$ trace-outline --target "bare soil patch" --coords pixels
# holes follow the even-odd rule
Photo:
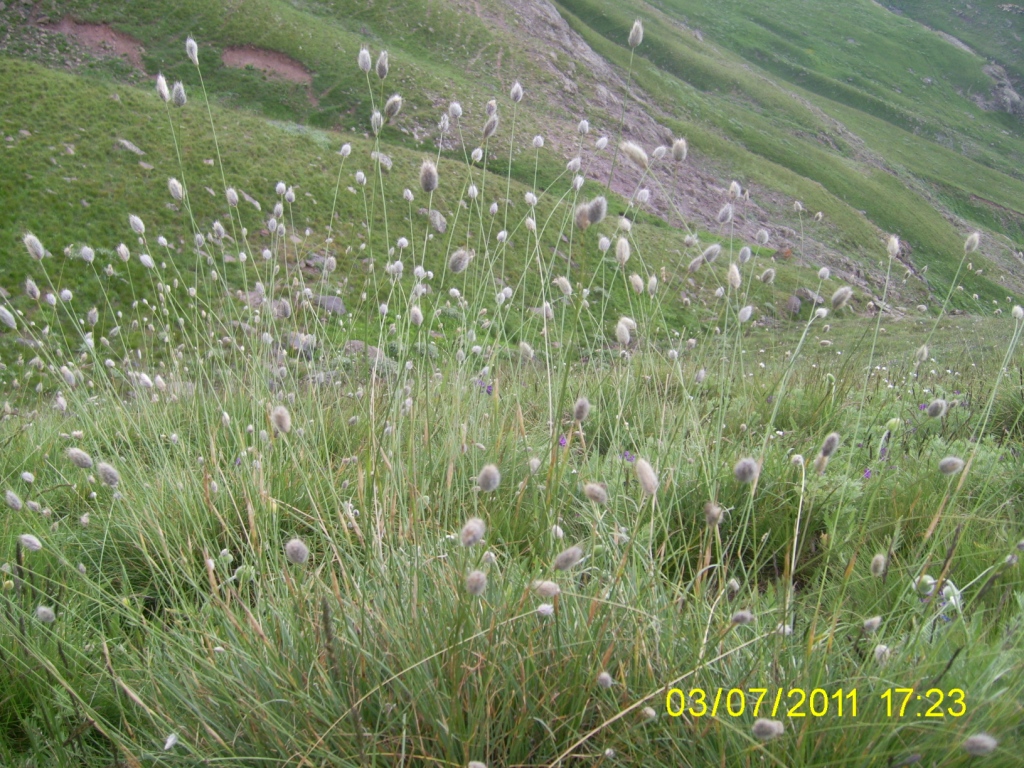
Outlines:
[[[312,74],[299,62],[284,54],[277,52],[250,46],[225,48],[222,54],[222,60],[225,66],[236,68],[244,68],[250,66],[262,70],[270,76],[309,86],[312,84]]]
[[[144,48],[139,41],[129,35],[116,31],[108,25],[79,22],[67,15],[58,23],[44,26],[48,31],[60,33],[75,40],[97,56],[120,56],[126,58],[137,70],[144,71],[142,59]]]

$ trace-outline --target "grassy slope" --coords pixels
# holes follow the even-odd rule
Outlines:
[[[877,74],[924,95],[891,103],[880,100],[886,91],[881,80],[870,78],[871,88],[827,87],[820,81],[790,71],[786,88],[805,94],[825,114],[840,120],[854,135],[849,136],[758,76],[751,66],[774,72],[749,46],[751,38],[760,27],[759,44],[777,60],[787,48],[773,44],[779,33],[740,19],[743,3],[710,10],[678,3],[665,5],[668,18],[685,18],[692,26],[721,33],[704,43],[670,24],[652,24],[647,32],[644,59],[693,86],[678,97],[674,108],[699,120],[704,131],[709,122],[730,140],[719,148],[731,160],[747,150],[813,181],[850,207],[846,209],[816,197],[808,198],[838,221],[846,246],[869,250],[874,239],[858,233],[856,211],[864,211],[870,221],[885,231],[898,232],[914,249],[913,260],[918,269],[926,265],[938,276],[931,288],[941,295],[959,262],[962,233],[934,209],[946,199],[964,213],[1012,236],[1020,231],[1022,183],[1009,175],[1021,146],[1003,133],[1007,117],[983,112],[955,93],[970,72],[980,72],[980,63],[911,23],[902,21],[876,46],[870,34],[864,42],[879,67]],[[617,42],[624,37],[637,9],[608,6],[598,0],[570,0],[560,5],[574,13],[577,28],[605,55],[623,62],[625,57],[612,46],[601,46],[588,29]],[[906,73],[882,76],[885,62],[899,56],[900,45],[925,49],[934,79],[949,90],[939,96]],[[979,118],[960,137],[975,146],[994,144],[996,152],[976,152],[973,162],[925,138],[930,134],[963,132],[960,108]],[[975,288],[982,300],[1003,300],[1007,290],[983,276]],[[860,72],[863,57],[835,54],[831,66]],[[869,4],[853,4],[854,11],[878,24],[881,10]],[[749,57],[748,61],[712,53],[711,44]],[[777,10],[782,18],[797,19],[797,11],[782,3]],[[641,76],[639,80],[651,92],[666,92]],[[985,209],[984,199],[1000,206],[998,217]],[[865,29],[866,19],[847,19],[854,29]],[[962,307],[978,309],[977,303],[960,296]],[[854,137],[865,141],[867,154],[850,140]]]

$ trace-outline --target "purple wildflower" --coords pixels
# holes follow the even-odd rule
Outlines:
[[[870,468],[866,468],[863,475],[864,479],[870,479],[872,475],[871,469]]]
[[[561,435],[559,439],[559,445],[563,447],[567,445],[567,439],[565,435]]]
[[[625,461],[630,462],[634,462],[637,457],[627,450],[623,452],[622,457]]]

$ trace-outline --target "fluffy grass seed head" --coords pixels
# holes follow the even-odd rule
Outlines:
[[[43,548],[41,541],[35,536],[31,534],[23,534],[19,536],[19,544],[25,549],[32,552],[39,551]]]
[[[188,36],[186,42],[186,53],[194,65],[198,66],[198,47],[196,41],[190,36]]]
[[[599,687],[606,689],[611,688],[614,682],[612,677],[607,671],[603,671],[598,674],[596,681]]]
[[[785,730],[783,723],[777,720],[762,718],[758,718],[752,726],[752,732],[755,738],[761,741],[768,741],[782,735]]]
[[[287,560],[291,563],[297,565],[303,564],[308,560],[310,552],[308,547],[302,539],[298,538],[293,538],[284,545],[284,550]]]
[[[900,245],[899,238],[895,235],[891,235],[888,240],[887,245],[887,251],[890,259],[893,259],[897,257],[900,251]]]
[[[740,309],[738,314],[738,318],[740,323],[745,323],[750,320],[753,312],[754,307],[747,305]]]
[[[830,275],[830,271],[828,267],[823,267],[819,269],[818,274],[819,280],[824,281],[829,279]]]
[[[377,75],[380,80],[384,80],[387,76],[389,71],[389,61],[388,52],[385,50],[380,53],[377,60],[375,69]]]
[[[474,570],[467,576],[466,583],[466,589],[469,594],[473,596],[479,596],[485,591],[487,584],[487,575],[482,571],[478,570]]]
[[[628,38],[628,44],[630,48],[635,48],[641,44],[644,32],[642,22],[640,19],[635,19]]]
[[[464,248],[459,248],[450,256],[448,264],[449,271],[455,274],[463,272],[468,266],[473,256],[472,252]]]
[[[428,159],[423,161],[420,171],[420,184],[425,193],[431,193],[437,189],[439,181],[438,172],[437,168],[433,161]]]
[[[556,556],[553,562],[553,566],[554,570],[563,571],[571,569],[580,562],[583,556],[583,550],[577,544],[564,550]]]
[[[842,286],[834,292],[831,299],[832,309],[834,310],[838,310],[846,306],[853,296],[853,291],[851,287],[847,286]]]
[[[52,623],[55,621],[56,617],[54,610],[50,606],[39,605],[35,611],[35,615],[38,620],[43,623]]]
[[[733,217],[733,207],[731,203],[726,203],[721,208],[717,216],[717,221],[721,224],[726,224],[731,222]]]
[[[357,61],[359,69],[365,73],[369,73],[372,66],[371,57],[368,48],[362,47],[358,54]]]
[[[653,468],[649,462],[642,458],[637,458],[634,466],[638,481],[645,495],[654,496],[657,492],[659,485],[659,480]]]
[[[749,610],[743,609],[734,613],[731,619],[731,623],[743,626],[753,623],[754,619],[754,615]]]
[[[608,494],[605,484],[601,483],[588,482],[584,484],[583,489],[585,494],[589,500],[599,505],[605,505],[608,501]]]
[[[616,261],[620,266],[624,266],[629,260],[631,253],[629,241],[624,237],[619,237],[616,243]]]
[[[975,756],[985,756],[991,753],[998,747],[998,741],[993,737],[984,733],[969,736],[962,744],[962,748],[968,755]]]
[[[29,254],[35,260],[40,261],[46,256],[46,251],[38,237],[29,231],[23,238],[23,242]]]
[[[643,169],[647,169],[649,165],[649,161],[646,151],[638,144],[629,140],[620,142],[620,149],[630,160]]]
[[[72,447],[67,450],[66,455],[69,460],[76,466],[82,469],[91,469],[93,466],[93,461],[90,455],[84,451],[76,447]]]
[[[871,559],[870,569],[871,573],[874,577],[879,578],[885,574],[887,566],[887,556],[883,553],[878,553]]]
[[[709,501],[704,504],[703,510],[707,526],[710,527],[715,527],[719,525],[723,517],[723,510],[721,506],[712,501]]]
[[[5,491],[5,501],[9,508],[16,512],[21,510],[24,505],[22,500],[18,494],[12,490],[9,489]]]
[[[674,141],[671,149],[673,158],[677,161],[681,162],[685,160],[687,156],[688,148],[687,142],[685,138],[679,138]]]
[[[627,324],[620,320],[615,327],[615,332],[617,341],[624,346],[628,345],[631,340],[630,330]]]
[[[498,486],[501,478],[500,472],[494,464],[486,464],[479,472],[477,476],[477,484],[482,492],[493,492]]]
[[[873,653],[876,663],[883,667],[888,661],[891,654],[891,649],[886,644],[878,644],[874,649]]]
[[[941,473],[945,475],[953,475],[958,473],[964,468],[964,461],[958,457],[954,456],[948,456],[941,459],[938,466]]]
[[[731,263],[729,267],[727,278],[731,288],[735,290],[741,288],[741,277],[739,269],[736,263]]]
[[[821,448],[821,455],[829,459],[835,452],[839,446],[842,437],[837,432],[833,432],[826,436]]]
[[[882,616],[874,616],[864,621],[863,625],[863,629],[866,634],[872,634],[882,625]]]
[[[607,199],[603,196],[596,197],[587,204],[587,216],[590,224],[597,224],[601,222],[607,214]]]
[[[170,101],[170,91],[165,77],[160,73],[158,73],[156,81],[156,88],[159,98],[166,103]]]
[[[977,250],[980,243],[980,233],[976,231],[967,237],[964,247],[965,253],[972,253]]]
[[[277,405],[271,410],[270,418],[273,426],[276,432],[282,434],[286,434],[290,432],[292,424],[291,415],[287,408],[283,405]]]
[[[183,107],[187,102],[187,98],[184,86],[182,82],[176,81],[173,86],[172,91],[172,103],[177,107]]]
[[[510,95],[511,100],[515,103],[521,102],[524,92],[522,85],[517,80],[511,88]]]
[[[555,582],[547,580],[533,581],[532,587],[537,594],[543,598],[550,599],[560,594],[560,586]]]
[[[402,97],[398,94],[394,94],[386,101],[384,109],[384,116],[387,121],[391,121],[400,113],[403,103]]]
[[[116,487],[120,481],[120,476],[118,470],[110,464],[105,462],[99,462],[96,466],[97,473],[103,483],[112,488]]]
[[[746,457],[739,460],[734,467],[734,477],[741,483],[750,483],[756,480],[759,476],[760,468],[757,461],[752,458]]]
[[[11,329],[16,329],[17,325],[15,317],[6,307],[0,306],[0,323],[1,323]]]
[[[945,416],[948,408],[948,402],[941,398],[937,398],[927,405],[926,413],[930,418],[941,418]]]
[[[761,275],[759,279],[762,283],[767,284],[773,284],[776,274],[775,268],[767,268]]]
[[[471,547],[482,541],[486,532],[486,524],[482,519],[474,517],[467,520],[461,531],[460,538],[461,544],[466,547]]]
[[[585,396],[581,396],[576,402],[574,408],[574,419],[579,422],[584,421],[589,415],[591,406],[589,401]]]
[[[1024,319],[1024,308],[1019,305],[1015,305],[1012,309],[1011,314],[1014,319],[1018,321]]]
[[[709,264],[713,263],[717,259],[721,252],[721,246],[722,245],[715,243],[708,246],[702,253],[701,257],[703,261]]]
[[[486,141],[496,133],[499,123],[499,117],[496,111],[490,114],[484,125],[482,136],[483,141]]]

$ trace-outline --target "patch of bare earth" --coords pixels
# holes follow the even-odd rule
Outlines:
[[[311,89],[313,78],[311,72],[299,62],[282,53],[252,46],[225,48],[222,53],[222,62],[227,67],[244,69],[250,67],[260,70],[269,77],[284,80],[306,86],[309,100],[314,106],[318,103]]]
[[[58,23],[43,26],[47,31],[59,33],[76,41],[96,56],[117,56],[126,58],[136,70],[144,71],[142,59],[144,49],[141,43],[129,35],[116,31],[108,25],[79,22],[67,15]]]

